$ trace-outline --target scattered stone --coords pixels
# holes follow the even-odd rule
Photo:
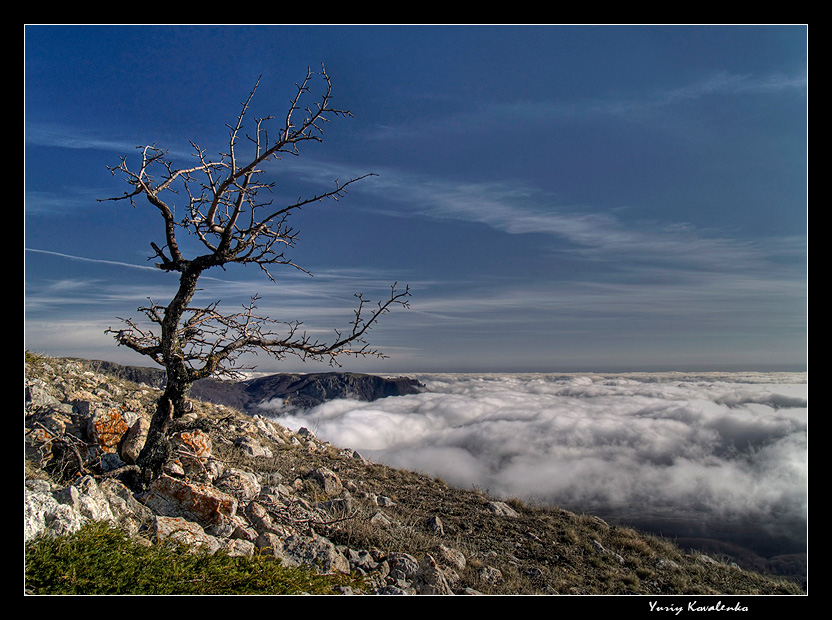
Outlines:
[[[442,544],[439,544],[432,550],[434,555],[442,563],[452,567],[459,571],[463,571],[465,568],[467,563],[463,553],[455,549]]]
[[[332,542],[323,537],[304,537],[295,535],[288,538],[284,541],[283,557],[288,563],[298,565],[303,564],[315,567],[318,572],[324,574],[336,572],[348,574],[350,570],[349,561],[340,553]]]
[[[217,488],[234,497],[241,503],[247,503],[259,496],[262,488],[255,474],[234,468],[230,468],[225,470],[221,476],[216,480],[215,485]]]
[[[327,468],[319,468],[309,472],[306,478],[313,480],[319,484],[323,491],[328,496],[335,496],[341,493],[343,489],[343,485],[340,479],[334,472]]]
[[[410,580],[416,573],[419,569],[419,561],[413,556],[407,553],[397,552],[389,555],[387,561],[390,568],[390,576],[395,579],[399,579]]]
[[[498,516],[511,517],[517,517],[520,515],[514,509],[504,502],[498,501],[491,501],[493,502],[488,502],[487,506],[492,513]]]
[[[453,593],[447,577],[436,561],[430,554],[426,554],[419,563],[417,571],[412,577],[412,583],[414,588],[419,594],[428,595],[449,595]]]
[[[494,567],[486,565],[487,566],[480,567],[477,572],[479,579],[492,586],[500,584],[503,580],[503,576],[501,571]]]
[[[274,455],[271,450],[263,446],[256,440],[245,435],[244,437],[238,438],[235,442],[236,447],[249,456],[253,458],[270,458]]]
[[[436,515],[429,517],[426,523],[429,529],[439,536],[444,536],[444,527],[442,521],[440,517]]]

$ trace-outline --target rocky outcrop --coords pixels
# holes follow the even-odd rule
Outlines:
[[[335,543],[322,533],[327,523],[355,513],[359,501],[372,508],[366,519],[382,524],[380,507],[392,501],[369,495],[359,500],[334,470],[318,466],[288,482],[229,465],[214,457],[214,439],[198,427],[179,429],[172,437],[175,456],[167,465],[164,474],[138,493],[117,477],[130,469],[146,433],[146,417],[158,392],[144,385],[128,390],[78,361],[63,362],[54,381],[27,377],[25,392],[25,442],[28,458],[55,475],[50,479],[26,479],[24,486],[24,542],[46,533],[72,534],[90,521],[108,521],[148,544],[170,538],[212,553],[223,551],[231,555],[270,554],[290,566],[306,565],[321,573],[357,573],[365,576],[369,594],[453,594],[453,569],[444,569],[432,556],[420,561],[404,553],[388,554],[375,549],[357,549]],[[273,447],[294,446],[305,451],[324,453],[331,448],[306,429],[293,433],[258,415],[246,420],[238,415],[217,439],[227,449],[238,450],[251,459],[270,459]],[[371,383],[329,379],[322,383],[305,380],[300,390],[306,397],[345,394],[344,386],[361,390]],[[361,392],[362,397],[376,397],[390,389],[372,381],[372,390]],[[458,566],[464,555],[448,551],[436,557],[453,557]],[[360,454],[344,451],[343,458],[360,459]],[[185,420],[199,426],[200,418],[193,414]],[[237,438],[228,439],[236,431],[242,431]],[[228,410],[220,409],[228,422]],[[55,478],[72,481],[57,484]]]

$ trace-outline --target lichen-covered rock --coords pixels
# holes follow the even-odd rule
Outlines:
[[[209,482],[220,474],[212,458],[213,446],[210,435],[198,429],[191,429],[171,434],[170,441],[175,456],[167,464],[168,471],[174,475],[179,475],[197,480],[201,482]]]
[[[207,524],[218,523],[235,516],[238,503],[235,498],[211,486],[181,480],[163,475],[152,482],[144,499],[144,503],[158,514],[166,516],[181,517]]]
[[[138,417],[135,413],[123,411],[117,404],[109,403],[83,401],[75,405],[81,415],[86,418],[86,432],[90,440],[95,443],[102,452],[109,453],[116,453],[123,437]]]

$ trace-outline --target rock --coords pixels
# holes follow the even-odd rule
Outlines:
[[[494,567],[486,565],[478,569],[477,573],[480,580],[490,585],[497,585],[503,581],[503,576],[501,571]]]
[[[209,467],[213,448],[210,436],[201,430],[194,429],[175,433],[170,438],[172,447],[175,452],[175,460],[180,466],[183,475],[199,478],[210,478],[214,470]]]
[[[414,588],[419,594],[428,595],[447,595],[454,594],[446,576],[439,566],[434,558],[430,554],[426,554],[419,563],[417,571],[413,576],[412,583]]]
[[[215,484],[217,488],[234,497],[241,503],[247,503],[258,497],[261,491],[261,486],[255,474],[234,468],[230,468],[225,470],[221,476],[216,480]]]
[[[206,533],[198,524],[180,517],[157,516],[154,521],[153,534],[157,540],[173,540],[202,549],[210,553],[214,553],[222,547],[218,539]]]
[[[115,520],[122,529],[131,534],[137,534],[143,527],[152,523],[154,518],[152,511],[146,506],[137,501],[130,490],[122,483],[114,479],[106,479],[100,483],[99,487],[107,500]]]
[[[463,571],[465,568],[467,563],[464,554],[457,550],[442,544],[439,544],[432,550],[435,557],[442,563],[452,567],[459,571]]]
[[[325,494],[329,497],[339,495],[343,490],[343,485],[339,477],[334,472],[327,468],[318,468],[308,473],[306,477],[318,483]]]
[[[436,515],[429,517],[426,523],[429,529],[439,536],[444,536],[444,527],[442,521],[440,517]]]
[[[513,517],[518,517],[519,515],[514,509],[504,502],[498,501],[491,501],[493,502],[488,502],[487,506],[492,513],[498,516]]]
[[[79,412],[87,418],[87,435],[103,452],[110,453],[116,452],[123,436],[137,420],[136,414],[125,414],[118,406],[111,403],[96,403],[84,402],[77,405]]]
[[[364,578],[368,593],[383,595],[481,595],[469,580],[476,575],[485,593],[508,587],[515,578],[544,582],[551,577],[552,566],[536,556],[529,560],[523,552],[559,545],[565,551],[568,539],[548,542],[532,524],[497,522],[519,516],[517,511],[503,501],[483,501],[484,493],[473,496],[463,512],[449,509],[428,492],[413,514],[418,482],[413,478],[401,478],[406,486],[396,487],[397,478],[371,464],[362,472],[363,458],[352,450],[333,448],[305,428],[295,434],[258,414],[244,417],[223,407],[196,403],[192,412],[175,421],[171,442],[178,454],[166,466],[178,476],[161,476],[137,496],[128,488],[134,468],[116,469],[137,459],[158,392],[122,386],[76,362],[63,362],[59,371],[43,373],[46,379],[26,377],[25,395],[26,475],[39,466],[38,475],[66,476],[74,482],[65,486],[40,480],[24,481],[24,542],[40,534],[71,534],[92,520],[112,522],[145,545],[151,535],[157,540],[178,540],[211,552],[222,550],[234,556],[269,555],[288,565],[314,566],[320,573],[354,573]],[[597,539],[587,538],[588,552],[624,561],[605,536],[611,527],[596,519]],[[505,540],[492,539],[487,530],[465,541],[465,531],[478,526],[476,515],[469,524],[459,515],[485,509],[486,519]],[[473,568],[460,550],[438,542],[448,527],[478,562]],[[659,572],[689,571],[688,561],[656,558],[651,561]],[[364,536],[367,527],[385,549],[352,549],[347,544]],[[256,463],[270,446],[279,457],[272,462]],[[416,540],[418,555],[406,553],[407,540]],[[704,573],[716,573],[715,560],[702,555],[698,560],[715,565]],[[567,565],[553,552],[548,556],[557,568]],[[396,519],[379,511],[396,505]],[[510,580],[497,569],[506,566],[513,572]],[[221,453],[215,458],[211,437]],[[563,592],[582,593],[576,586]]]
[[[89,520],[100,521],[116,521],[107,499],[92,476],[85,476],[74,483],[54,494],[55,499],[61,503],[69,505],[78,513]]]
[[[192,483],[163,475],[151,483],[144,500],[145,505],[161,515],[175,517],[184,517],[197,522],[208,523],[216,523],[235,516],[238,503],[235,498],[212,487],[207,485]]]
[[[24,542],[28,541],[41,534],[51,533],[58,535],[75,533],[89,520],[75,510],[72,506],[59,503],[52,495],[47,486],[39,485],[24,485]]]
[[[392,522],[387,516],[380,512],[376,512],[370,519],[370,523],[375,526],[388,527],[392,526]]]
[[[350,570],[349,561],[336,547],[332,542],[321,536],[310,537],[296,535],[288,537],[284,542],[282,558],[296,564],[305,564],[316,568],[317,572],[324,574],[336,572],[348,574]]]
[[[254,555],[256,548],[253,542],[248,540],[233,538],[229,539],[224,539],[220,541],[220,549],[226,552],[229,556],[236,557],[250,557]]]
[[[419,561],[413,556],[407,553],[399,552],[388,554],[387,561],[390,568],[390,576],[396,579],[402,579],[410,581],[419,569]]]
[[[235,442],[235,446],[244,453],[251,457],[258,458],[270,458],[273,456],[272,452],[268,448],[264,448],[261,444],[254,439],[248,436],[239,438]]]
[[[125,463],[132,464],[136,463],[146,440],[150,424],[149,419],[140,416],[127,431],[123,437],[120,446],[119,453],[122,459]]]

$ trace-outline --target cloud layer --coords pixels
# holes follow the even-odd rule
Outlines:
[[[421,375],[429,389],[426,393],[366,403],[344,400],[327,403],[302,415],[281,415],[280,423],[293,428],[306,427],[336,445],[353,448],[374,460],[443,477],[453,485],[482,488],[499,495],[555,504],[573,510],[594,512],[636,523],[685,523],[684,535],[710,535],[714,532],[689,530],[694,523],[711,528],[749,526],[775,537],[788,537],[800,546],[807,516],[807,386],[802,375],[704,374],[667,373],[622,375]]]

